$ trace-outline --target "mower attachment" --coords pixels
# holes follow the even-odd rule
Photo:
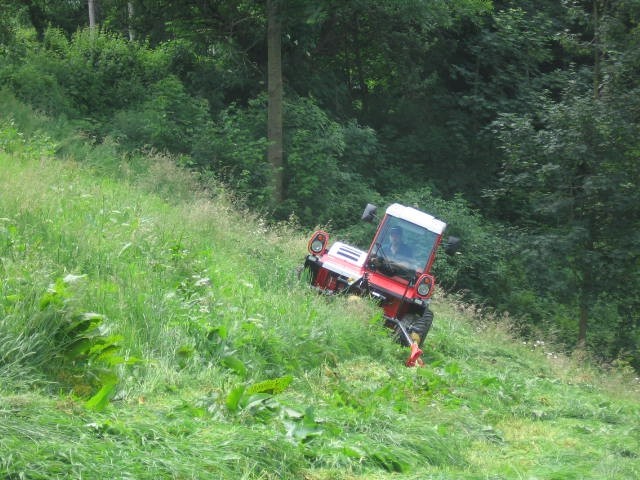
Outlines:
[[[424,366],[424,361],[419,357],[422,355],[423,351],[419,348],[418,344],[414,342],[410,345],[411,351],[410,355],[405,364],[407,367]]]
[[[396,325],[399,329],[406,340],[409,344],[410,348],[410,355],[404,364],[408,367],[420,366],[424,366],[424,361],[420,358],[423,352],[420,348],[418,343],[412,337],[407,331],[400,321],[392,320]]]

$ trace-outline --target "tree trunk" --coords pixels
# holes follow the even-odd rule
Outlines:
[[[586,342],[591,303],[591,298],[593,286],[592,283],[592,274],[589,265],[585,265],[582,272],[582,280],[580,286],[579,309],[579,314],[578,335],[577,344],[578,348],[586,348]],[[590,240],[587,246],[588,251],[593,251],[593,242]]]
[[[600,62],[600,49],[599,26],[600,20],[599,15],[598,0],[593,0],[593,10],[594,36],[593,40],[594,48],[594,58],[593,93],[593,98],[596,99],[599,97],[599,92],[601,71]]]
[[[355,57],[354,61],[357,74],[357,79],[359,86],[359,91],[360,95],[362,112],[367,115],[368,111],[368,87],[365,76],[364,62],[363,62],[360,48],[356,44],[354,52]],[[359,22],[357,14],[352,21],[355,27],[354,36],[359,38],[360,27]]]
[[[96,25],[95,4],[95,0],[88,0],[89,23],[89,25],[90,29],[94,29]]]
[[[583,303],[581,303],[579,311],[579,323],[578,340],[577,344],[578,348],[586,348],[586,340],[588,321],[588,307]]]
[[[132,43],[135,39],[135,31],[133,27],[134,13],[134,5],[132,1],[128,1],[127,5],[128,21],[128,27],[129,39]]]
[[[283,128],[282,124],[283,92],[281,50],[281,24],[277,9],[276,0],[267,0],[268,30],[267,34],[268,52],[268,125],[267,132],[269,144],[267,154],[268,160],[272,168],[273,180],[273,190],[272,199],[276,205],[283,200]]]

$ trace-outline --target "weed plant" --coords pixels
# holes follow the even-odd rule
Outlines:
[[[65,152],[92,150],[90,165],[52,155],[65,142],[35,131],[26,136],[15,117],[0,118],[0,474],[4,478],[247,478],[276,479],[486,478],[631,479],[640,477],[639,384],[631,372],[613,368],[606,375],[583,359],[567,357],[541,344],[525,344],[511,336],[508,321],[471,315],[443,295],[433,301],[436,320],[425,347],[425,368],[408,369],[402,365],[407,352],[394,343],[382,327],[379,310],[365,299],[321,298],[307,289],[294,272],[304,255],[305,239],[293,223],[267,227],[258,217],[238,208],[219,186],[202,190],[200,181],[157,152],[134,158],[115,157],[114,149],[64,146]]]

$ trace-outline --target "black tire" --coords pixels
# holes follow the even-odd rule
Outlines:
[[[297,271],[298,279],[302,280],[311,285],[315,282],[315,279],[317,275],[318,267],[314,264],[308,261],[304,261],[306,262],[302,265],[298,266],[296,270]]]
[[[417,336],[420,338],[414,338],[417,343],[421,347],[431,327],[433,320],[433,314],[429,308],[426,308],[422,315],[415,313],[407,313],[400,321],[400,322],[410,336],[413,337]],[[408,347],[409,343],[402,333],[398,331],[398,340],[404,345]]]

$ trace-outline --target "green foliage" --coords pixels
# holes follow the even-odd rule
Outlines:
[[[124,147],[131,150],[145,146],[176,153],[190,153],[194,138],[206,129],[208,121],[207,106],[205,101],[194,98],[187,93],[182,83],[175,76],[168,76],[149,86],[148,100],[132,109],[116,113],[107,131]]]
[[[17,68],[11,72],[9,80],[17,94],[20,98],[29,102],[36,108],[41,109],[46,112],[57,114],[67,114],[73,111],[72,102],[68,97],[66,91],[61,86],[54,74],[47,72],[50,62],[48,58],[43,55]]]
[[[13,153],[17,151],[21,151],[24,145],[24,141],[23,134],[17,129],[14,121],[10,119],[3,119],[2,127],[0,135],[0,147],[4,152]]]
[[[0,355],[0,376],[3,380],[4,388],[17,388],[20,386],[26,386],[37,381],[37,366],[32,365],[30,358],[33,354],[34,342],[33,338],[29,338],[24,335],[13,332],[9,322],[10,318],[7,314],[11,307],[19,298],[14,294],[4,295],[2,302],[2,320],[0,320],[0,341],[2,341],[3,349]]]
[[[0,10],[2,13],[0,20],[0,57],[19,55],[21,48],[17,45],[22,32],[22,27],[26,22],[26,11],[25,6],[11,0],[0,0]]]
[[[373,130],[360,128],[354,123],[343,125],[333,121],[312,101],[307,99],[286,102],[285,111],[285,137],[286,165],[285,169],[287,202],[280,209],[279,215],[285,218],[293,212],[303,224],[311,226],[330,222],[338,227],[351,224],[372,195],[371,189],[361,174],[364,164],[374,167],[378,162],[376,158],[376,140]]]
[[[353,122],[344,126],[331,120],[313,101],[306,99],[285,101],[285,157],[286,199],[281,205],[270,205],[270,167],[265,158],[265,136],[266,116],[265,99],[261,97],[251,101],[245,110],[235,105],[222,113],[212,132],[206,132],[199,143],[194,147],[193,158],[196,163],[212,169],[225,184],[229,185],[254,208],[272,211],[276,219],[284,219],[293,214],[304,224],[310,226],[330,222],[338,226],[349,225],[374,194],[364,178],[365,165],[379,165],[377,142],[373,130],[359,127]]]
[[[309,429],[309,420],[304,421],[304,416],[293,410],[287,408],[277,400],[276,395],[281,393],[288,387],[292,380],[291,376],[265,380],[248,386],[240,385],[233,388],[227,395],[225,399],[225,405],[230,413],[250,418],[250,422],[270,423],[277,416],[285,420],[285,424],[293,430],[290,434],[297,441],[304,441],[314,433],[313,428]],[[302,422],[292,425],[290,421],[302,420]]]
[[[83,363],[91,364],[102,362],[110,366],[115,365],[119,360],[114,355],[118,348],[116,342],[119,337],[106,337],[102,328],[105,320],[103,315],[92,312],[76,313],[69,307],[71,298],[67,285],[81,280],[82,276],[68,275],[63,279],[58,279],[39,300],[39,313],[34,317],[32,329],[44,331],[52,337],[53,347],[56,351],[55,356],[72,365]]]
[[[0,118],[0,150],[10,154],[15,154],[16,156],[48,158],[53,156],[58,146],[51,138],[44,134],[40,133],[34,135],[27,142],[23,132],[18,129],[12,117],[4,119]]]
[[[120,337],[107,334],[105,316],[97,313],[78,311],[72,291],[72,284],[81,281],[82,276],[67,275],[64,279],[57,279],[39,299],[33,299],[38,305],[31,305],[30,299],[19,290],[14,290],[7,284],[3,290],[6,316],[0,326],[0,335],[4,338],[7,348],[0,361],[0,369],[5,377],[21,384],[54,382],[62,388],[72,389],[78,396],[91,397],[87,405],[91,408],[102,409],[106,406],[109,396],[113,394],[117,381],[116,366],[124,363],[125,359],[118,354]]]
[[[15,14],[15,5],[7,0],[2,0],[0,3],[0,7],[3,12],[8,13],[5,15],[3,15],[0,21],[0,48],[5,49],[7,44],[11,43],[13,39],[13,28],[14,26],[10,20]]]
[[[213,58],[203,54],[199,54],[199,46],[181,38],[177,38],[158,45],[158,49],[162,50],[169,60],[169,71],[178,78],[192,97],[199,99],[205,99],[212,116],[217,112],[221,111],[225,106],[225,92],[230,89],[239,87],[236,82],[243,82],[237,78],[236,68],[231,68],[232,60],[226,57],[231,46],[224,43],[219,43],[214,47],[219,54]]]
[[[250,102],[247,112],[233,104],[221,113],[215,125],[203,131],[193,147],[192,157],[195,164],[212,170],[219,179],[239,194],[248,197],[258,208],[267,204],[268,200],[271,196],[269,188],[270,169],[265,159],[266,145],[266,112],[261,108],[262,103],[258,101]]]
[[[582,335],[587,327],[584,312],[589,311],[595,321],[594,309],[597,304],[610,303],[629,307],[637,302],[635,294],[621,294],[619,278],[624,278],[627,286],[636,284],[634,253],[639,247],[634,233],[637,229],[638,205],[636,182],[640,175],[630,146],[637,143],[637,125],[631,124],[628,109],[615,99],[593,99],[584,97],[567,99],[565,104],[550,104],[536,129],[531,119],[506,117],[499,125],[507,155],[501,178],[501,187],[491,193],[506,205],[501,208],[509,215],[515,215],[519,222],[528,224],[531,234],[523,238],[532,252],[530,275],[540,283],[540,293],[566,305],[570,303],[583,312]],[[636,315],[632,320],[631,332],[625,331],[622,336],[635,335],[638,320]]]
[[[150,50],[139,44],[128,42],[116,35],[105,32],[93,32],[87,29],[75,34],[56,73],[59,81],[73,101],[74,107],[80,115],[86,115],[96,118],[107,116],[115,111],[140,102],[140,98],[147,98],[149,85],[164,77],[167,72],[167,59],[163,57],[162,52]]]
[[[59,29],[50,28],[45,31],[42,44],[25,43],[25,53],[0,71],[0,79],[11,86],[21,99],[46,112],[84,121],[85,128],[100,136],[110,135],[129,150],[146,147],[178,153],[191,153],[193,143],[210,131],[209,103],[204,98],[192,95],[187,89],[219,103],[214,84],[218,67],[201,62],[193,55],[186,56],[184,43],[170,42],[157,49],[150,49],[144,44],[129,42],[116,35],[106,32],[78,31],[69,41]],[[197,68],[203,68],[203,77],[191,77]]]

